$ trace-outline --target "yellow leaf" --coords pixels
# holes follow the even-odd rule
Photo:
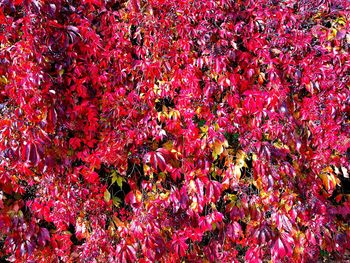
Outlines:
[[[286,212],[289,212],[292,208],[292,206],[287,204],[285,204],[285,207],[284,205]]]
[[[223,146],[223,142],[221,142],[217,140],[216,141],[215,140],[213,144],[212,147],[213,145],[213,150],[212,154],[214,159],[215,159],[222,153],[224,149]]]
[[[262,187],[262,182],[261,177],[258,177],[257,180],[253,180],[252,184],[259,190],[260,190],[264,187]]]
[[[337,34],[337,30],[335,28],[331,28],[333,29],[330,29],[330,32],[327,38],[327,40],[331,40],[335,38]]]
[[[346,24],[346,19],[344,17],[340,17],[336,19],[335,22],[342,26],[345,26]]]
[[[274,146],[279,149],[289,149],[287,145],[285,145],[279,140],[278,140],[272,144],[274,145]]]
[[[232,202],[236,202],[237,198],[238,197],[234,194],[228,194],[226,195],[228,199]]]
[[[241,176],[241,167],[237,165],[234,166],[234,171],[235,179],[238,179],[239,180]]]
[[[328,166],[328,167],[325,168],[319,176],[321,179],[326,190],[328,191],[332,191],[335,189],[336,185],[340,183],[340,181],[334,173],[332,168]]]
[[[173,119],[174,120],[178,120],[180,116],[180,112],[177,110],[171,109],[169,113],[169,118]]]
[[[154,86],[154,90],[153,88],[155,94],[161,95],[161,90],[158,85],[155,84]]]
[[[125,227],[126,225],[126,223],[120,220],[117,216],[113,216],[112,218],[113,224],[114,226],[119,227]]]
[[[2,84],[6,84],[4,85],[8,84],[9,81],[7,79],[4,75],[0,77],[0,83]]]
[[[165,180],[166,178],[166,174],[164,172],[160,172],[158,175],[158,178],[162,180]]]
[[[144,164],[143,167],[144,173],[148,175],[151,173],[151,167],[146,164]]]
[[[189,184],[190,192],[196,192],[196,188],[194,180],[191,180]]]
[[[218,131],[220,127],[219,127],[218,123],[215,123],[214,126],[214,130],[217,131]]]
[[[173,142],[172,141],[168,141],[163,144],[163,148],[168,149],[166,150],[172,151],[173,149]]]
[[[243,167],[247,167],[247,165],[245,161],[245,160],[247,157],[246,153],[241,150],[239,150],[236,155],[236,165],[241,168]]]
[[[191,210],[196,211],[198,211],[198,203],[196,198],[195,197],[190,206]]]
[[[209,126],[205,125],[201,127],[200,126],[201,131],[206,134],[208,131],[208,127]]]
[[[165,192],[167,193],[162,193],[160,194],[160,198],[163,200],[167,200],[169,196],[169,192]]]
[[[252,160],[255,161],[257,161],[257,155],[254,153],[252,156]]]
[[[136,200],[139,204],[142,200],[142,193],[138,190],[136,190],[135,194]]]
[[[269,197],[269,193],[266,192],[262,190],[260,192],[260,198],[265,199]]]
[[[106,189],[106,191],[104,193],[104,198],[106,202],[109,202],[111,198],[111,196],[110,192]]]

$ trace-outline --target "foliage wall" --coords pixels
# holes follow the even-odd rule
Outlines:
[[[345,0],[259,0],[206,0],[198,1],[132,0],[128,1],[102,0],[1,0],[0,5],[0,256],[4,262],[258,262],[268,260],[275,262],[315,262],[322,257],[339,261],[350,250],[349,139],[350,68],[349,59],[350,40],[349,2]]]

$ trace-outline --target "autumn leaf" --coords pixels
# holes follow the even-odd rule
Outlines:
[[[349,181],[349,60],[350,26],[346,1],[280,1],[272,0],[250,1],[173,1],[157,0],[105,1],[97,0],[75,1],[7,1],[0,3],[0,259],[11,262],[216,262],[281,262],[346,261],[348,247]]]
[[[333,171],[334,170],[330,167],[326,167],[319,176],[320,177],[327,192],[332,193],[337,185],[341,182],[340,181],[337,177]]]
[[[228,144],[226,140],[222,142],[218,140],[215,140],[212,145],[213,150],[212,153],[213,158],[216,159],[222,154],[226,146],[227,148],[228,146]]]
[[[106,189],[104,193],[104,200],[107,202],[109,202],[111,198],[111,196],[110,192]]]

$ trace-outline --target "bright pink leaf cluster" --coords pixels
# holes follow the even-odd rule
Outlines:
[[[129,0],[51,0],[3,0],[0,4],[0,258],[9,262],[262,262],[315,262],[321,257],[339,261],[350,253],[350,198],[349,194],[350,150],[349,106],[350,102],[350,17],[348,1],[340,0],[311,1],[241,0],[199,1]]]

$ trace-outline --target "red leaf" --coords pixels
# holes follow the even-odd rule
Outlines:
[[[172,241],[172,249],[177,253],[181,256],[179,257],[185,256],[188,246],[186,242],[187,238],[183,237],[175,236]]]
[[[227,230],[226,232],[229,237],[234,241],[237,241],[243,234],[243,232],[241,226],[237,221],[233,222],[227,226]]]
[[[139,206],[142,200],[142,193],[138,190],[134,191],[130,191],[125,197],[125,200],[126,204],[130,204],[131,206],[135,207],[135,208]]]
[[[163,171],[165,170],[170,159],[170,152],[167,150],[163,148],[159,148],[154,152],[150,152],[144,155],[144,162],[146,163],[150,163],[153,168],[156,169],[159,167],[160,170]]]
[[[291,256],[293,251],[292,246],[294,240],[293,239],[288,233],[282,233],[276,240],[271,250],[271,253],[274,259],[277,260],[285,257],[286,256]]]
[[[99,181],[99,177],[97,173],[94,171],[93,171],[86,169],[82,169],[82,171],[81,172],[84,178],[88,183],[93,184],[98,182]]]
[[[245,255],[245,260],[250,263],[262,263],[263,261],[262,262],[263,255],[263,251],[260,246],[251,246],[247,251]]]

